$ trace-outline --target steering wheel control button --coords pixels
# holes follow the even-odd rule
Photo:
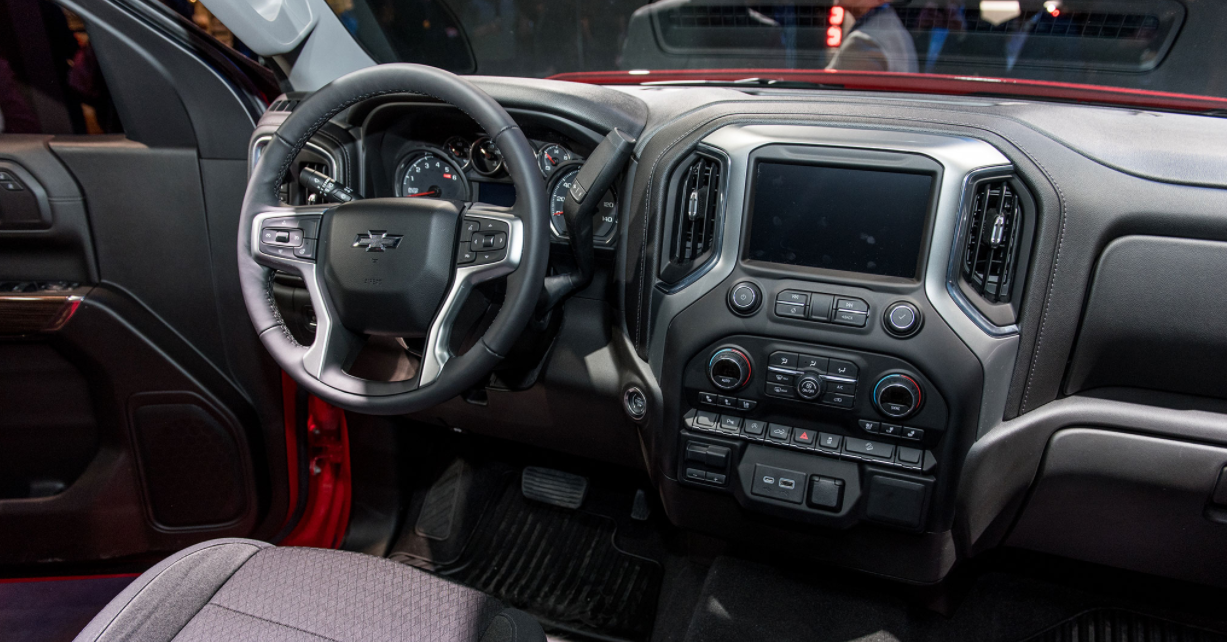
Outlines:
[[[735,348],[722,348],[714,353],[709,361],[707,372],[710,381],[718,388],[725,391],[734,391],[744,386],[750,381],[752,373],[749,359],[743,351]]]
[[[754,470],[754,476],[751,486],[751,494],[796,504],[803,503],[806,492],[806,473],[779,468],[756,463]]]
[[[909,376],[898,374],[891,374],[880,379],[873,391],[873,402],[876,408],[885,416],[896,419],[901,419],[912,415],[920,406],[922,402],[922,393],[919,384]]]
[[[467,243],[463,243],[458,247],[457,260],[457,265],[464,265],[472,263],[476,260],[476,254],[471,250],[471,246]]]
[[[889,460],[893,458],[894,450],[894,445],[848,437],[845,439],[844,451],[847,453],[875,459]]]
[[[912,336],[918,332],[922,324],[922,317],[918,308],[909,302],[897,302],[888,306],[883,316],[883,324],[888,333],[899,338],[906,338]]]
[[[508,257],[507,256],[507,250],[496,250],[488,252],[477,252],[477,258],[473,263],[476,265],[489,265],[492,263],[497,263]]]
[[[760,289],[756,284],[749,282],[739,282],[731,288],[728,295],[728,305],[735,314],[746,316],[753,314],[761,307],[762,294]]]
[[[802,399],[809,400],[817,399],[821,394],[823,390],[823,383],[817,376],[806,374],[797,381],[796,388],[797,393]]]
[[[316,256],[317,239],[304,239],[302,244],[293,250],[295,258],[314,259]]]

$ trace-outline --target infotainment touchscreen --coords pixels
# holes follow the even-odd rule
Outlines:
[[[755,171],[750,232],[746,258],[759,261],[904,278],[915,279],[934,179],[930,174],[818,165],[759,162]]]

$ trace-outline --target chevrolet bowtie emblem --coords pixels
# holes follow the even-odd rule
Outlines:
[[[386,231],[380,230],[371,230],[364,234],[358,233],[352,247],[362,247],[368,252],[382,252],[389,250],[396,249],[404,236],[402,235],[389,235]]]

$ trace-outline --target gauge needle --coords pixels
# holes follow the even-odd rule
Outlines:
[[[555,165],[557,164],[557,160],[556,162],[547,152],[545,155],[550,164]]]
[[[422,192],[414,194],[406,194],[405,197],[410,198],[429,196],[437,195],[437,191],[433,190],[429,190],[431,191]]]

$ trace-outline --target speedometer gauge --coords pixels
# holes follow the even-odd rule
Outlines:
[[[463,201],[469,201],[469,187],[466,179],[453,163],[431,151],[418,156],[409,158],[402,164],[398,195],[404,197],[416,197],[436,198]]]
[[[568,191],[581,170],[576,163],[571,168],[559,170],[552,184],[550,198],[551,225],[556,236],[563,238],[567,237],[567,229],[563,213],[563,207]],[[615,194],[610,190],[604,195],[599,204],[593,223],[594,238],[603,239],[609,236],[613,231],[616,224],[617,208]]]

